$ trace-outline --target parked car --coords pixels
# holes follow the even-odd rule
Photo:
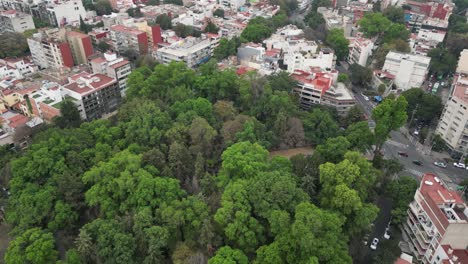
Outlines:
[[[386,239],[390,239],[389,229],[388,226],[385,230],[384,237]]]
[[[419,166],[422,166],[422,162],[418,160],[413,160],[412,163]]]
[[[406,152],[398,151],[398,155],[405,157],[408,157],[408,154]]]
[[[458,168],[462,168],[465,169],[466,167],[464,163],[460,163],[456,162],[452,164],[454,165],[453,166]]]
[[[444,163],[442,162],[434,162],[434,165],[438,167],[445,168],[448,166]]]
[[[369,236],[367,233],[363,238],[363,242],[365,246],[366,245],[368,244]]]
[[[370,246],[370,247],[372,250],[376,250],[377,248],[378,242],[379,244],[379,240],[378,238],[374,238]]]
[[[362,95],[364,99],[364,100],[369,101],[369,97],[363,94]]]

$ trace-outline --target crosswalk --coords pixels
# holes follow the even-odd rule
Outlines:
[[[407,149],[409,146],[399,142],[392,140],[387,140],[386,143],[387,144],[395,146],[401,148]]]
[[[421,172],[421,171],[409,168],[406,168],[405,171],[410,173],[417,177],[422,178],[422,177],[424,174],[424,172]]]

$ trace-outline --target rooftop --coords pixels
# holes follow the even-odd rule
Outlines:
[[[454,88],[452,96],[453,96],[463,101],[468,104],[468,76],[463,75],[459,75]]]
[[[115,31],[137,35],[144,33],[146,32],[144,32],[134,28],[128,27],[121,25],[115,25],[110,27],[111,31]]]
[[[71,82],[63,87],[79,94],[83,96],[95,91],[106,87],[116,82],[116,80],[112,78],[102,74],[96,73],[98,74],[90,74],[86,72],[83,72],[69,78]]]
[[[296,70],[291,75],[291,77],[295,79],[297,81],[303,84],[307,84],[312,86],[316,89],[323,91],[321,92],[323,93],[331,87],[333,80],[331,75],[327,73],[324,72],[312,73],[300,70]]]

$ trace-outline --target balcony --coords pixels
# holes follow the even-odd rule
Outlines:
[[[421,226],[423,225],[413,220],[415,219],[412,218],[408,218],[407,222],[412,229],[414,234],[417,236],[421,245],[426,245],[425,249],[426,247],[427,249],[427,243],[428,245],[431,241],[433,236],[429,236],[426,232]]]
[[[410,239],[412,245],[416,248],[419,255],[423,255],[425,253],[425,249],[421,247],[421,243],[420,238],[417,238],[417,237],[414,232],[415,232],[415,227],[411,227],[408,222],[403,225],[404,227],[404,231],[405,229],[406,233]],[[426,248],[427,250],[427,245]]]

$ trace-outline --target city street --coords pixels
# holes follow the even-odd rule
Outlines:
[[[447,168],[441,168],[434,165],[434,161],[444,161],[438,158],[438,153],[432,152],[426,147],[416,142],[416,140],[411,140],[404,134],[399,131],[392,131],[388,139],[383,148],[385,158],[389,159],[396,158],[405,167],[404,171],[399,174],[402,175],[407,175],[409,174],[419,179],[425,173],[434,173],[444,180],[450,187],[455,188],[457,183],[464,179],[468,178],[468,171],[466,170],[454,167],[453,164],[447,164]],[[365,100],[361,93],[354,93],[357,104],[361,106],[370,121],[372,110],[376,105],[371,100]],[[403,157],[398,155],[398,151],[406,152],[409,157]],[[414,164],[412,160],[417,160],[421,162],[421,166]]]

